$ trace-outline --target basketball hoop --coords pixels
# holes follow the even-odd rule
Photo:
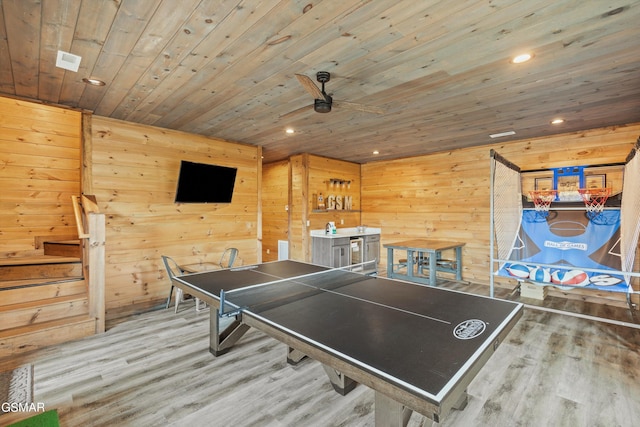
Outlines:
[[[533,201],[536,212],[543,217],[547,217],[549,212],[551,202],[556,199],[557,191],[555,190],[537,190],[531,191],[529,193]]]
[[[603,212],[605,203],[611,194],[611,188],[591,188],[589,189],[578,189],[578,190],[584,202],[588,217],[592,219],[598,215]]]

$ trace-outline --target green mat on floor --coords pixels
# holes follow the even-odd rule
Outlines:
[[[10,425],[7,427],[60,427],[59,420],[57,410],[50,410]]]

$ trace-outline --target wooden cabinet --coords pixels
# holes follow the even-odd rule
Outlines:
[[[377,265],[380,260],[380,235],[376,234],[377,235],[368,235],[364,236],[364,252],[363,261],[366,262],[375,260]]]
[[[346,266],[350,264],[350,238],[348,237],[333,238],[313,237],[312,244],[312,263],[334,268]]]
[[[333,246],[332,250],[331,267],[343,267],[347,266],[351,263],[350,252],[349,240],[347,239],[347,244],[338,244]]]
[[[312,263],[334,268],[347,266],[352,263],[351,250],[352,238],[360,238],[364,241],[359,249],[362,251],[362,257],[356,262],[366,262],[371,260],[375,260],[377,265],[380,259],[380,234],[372,235],[336,237],[312,237]]]

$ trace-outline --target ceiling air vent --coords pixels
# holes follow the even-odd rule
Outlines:
[[[513,131],[507,131],[500,133],[492,134],[488,135],[492,138],[498,138],[513,135],[517,132]]]
[[[56,63],[57,67],[72,71],[77,73],[82,57],[66,52],[62,51],[58,51]]]

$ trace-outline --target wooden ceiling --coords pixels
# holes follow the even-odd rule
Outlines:
[[[263,146],[264,162],[279,160],[295,153],[306,152],[360,163],[411,156],[458,148],[640,121],[640,0],[484,0],[480,1],[386,0],[260,0],[2,0],[0,14],[0,94],[90,110],[98,115]],[[313,98],[294,76],[301,73],[314,79],[318,70],[332,73],[326,91],[336,100],[383,108],[383,115],[335,105],[330,113],[322,114],[312,111]],[[83,57],[77,73],[55,67],[58,49]],[[532,61],[518,65],[509,62],[513,56],[526,50],[534,54]],[[90,77],[104,80],[106,86],[89,86],[81,80]],[[488,134],[515,131],[515,135],[492,140]],[[549,125],[556,116],[567,120],[563,125]],[[296,130],[292,135],[284,134],[287,126]]]

